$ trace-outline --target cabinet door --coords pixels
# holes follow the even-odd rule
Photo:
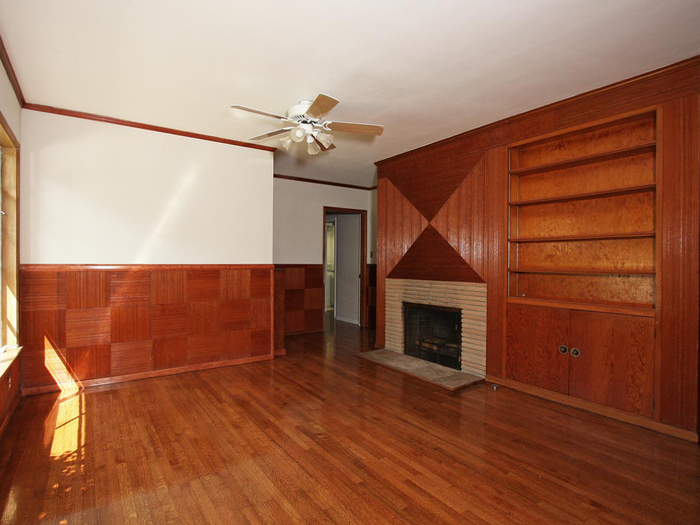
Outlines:
[[[579,348],[580,357],[570,357],[570,395],[606,406],[649,417],[653,417],[654,379],[654,318],[591,312],[570,311],[570,340],[571,348]]]
[[[560,353],[559,349],[560,345],[568,345],[569,333],[569,310],[526,305],[511,304],[507,308],[507,332],[506,377],[521,382],[560,393],[567,394],[569,390],[569,355]]]

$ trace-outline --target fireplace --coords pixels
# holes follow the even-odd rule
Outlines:
[[[441,306],[403,302],[404,334],[404,354],[458,370],[461,370],[462,343],[461,339],[462,327],[462,309]]]

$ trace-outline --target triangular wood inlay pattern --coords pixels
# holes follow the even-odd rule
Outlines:
[[[427,226],[429,222],[390,181],[386,181],[386,190],[385,194],[386,204],[385,208],[386,212],[385,219],[386,237],[394,241],[387,247],[385,255],[386,265],[386,272],[390,271],[399,261]]]
[[[484,225],[483,221],[485,196],[484,191],[484,159],[481,158],[430,223],[479,275],[483,277],[486,264],[483,248],[484,242]]]
[[[430,221],[443,206],[471,170],[481,156],[481,152],[477,153],[468,153],[457,156],[440,157],[423,162],[420,170],[408,170],[395,174],[389,175],[389,179],[420,213]]]
[[[483,283],[482,279],[450,244],[429,224],[399,262],[389,274],[387,278],[448,281],[471,282]]]

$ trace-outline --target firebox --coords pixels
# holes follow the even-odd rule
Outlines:
[[[461,310],[456,308],[403,302],[404,332],[404,354],[458,370],[461,370]]]

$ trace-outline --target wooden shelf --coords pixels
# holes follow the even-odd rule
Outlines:
[[[619,195],[642,192],[655,191],[657,184],[648,184],[615,189],[584,193],[537,199],[510,201],[508,205],[515,206],[523,206],[571,201],[575,200],[590,199],[608,196]]]
[[[579,166],[621,158],[647,153],[654,152],[656,147],[656,142],[650,142],[635,146],[619,149],[582,157],[575,158],[547,164],[522,168],[511,169],[510,174],[516,176],[522,176]]]
[[[575,235],[571,236],[530,237],[524,237],[520,238],[512,237],[507,238],[509,242],[518,243],[554,242],[580,241],[599,240],[622,239],[645,238],[652,238],[656,236],[656,232],[652,231],[644,231],[642,232],[626,232],[607,234]]]
[[[577,275],[655,275],[656,271],[651,271],[629,270],[625,271],[619,270],[578,270],[556,269],[518,269],[508,268],[509,272],[514,273],[554,274]]]
[[[544,299],[539,299],[516,297],[507,297],[507,303],[516,304],[520,304],[577,310],[601,312],[648,317],[656,317],[655,309],[653,305],[645,306],[624,306],[609,305],[597,303],[585,303]]]

